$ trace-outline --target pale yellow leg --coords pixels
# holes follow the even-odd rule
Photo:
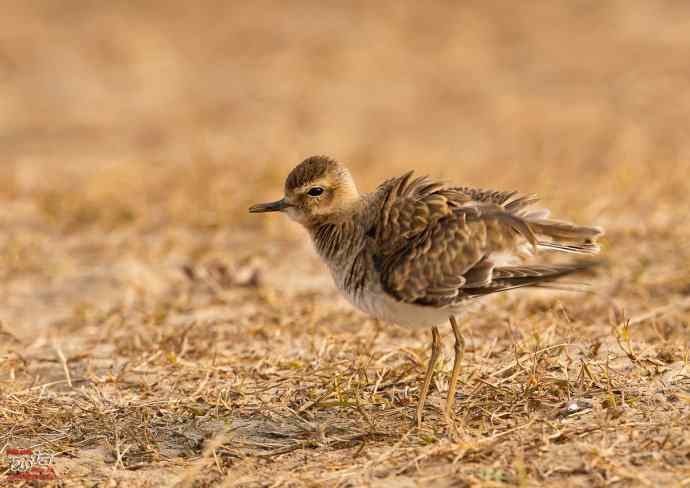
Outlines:
[[[423,409],[430,384],[435,364],[438,358],[438,355],[440,351],[440,335],[437,327],[432,327],[432,349],[431,354],[418,402],[416,413],[418,429],[421,429],[421,425],[423,413]]]
[[[449,318],[456,341],[454,346],[455,352],[454,364],[449,384],[446,405],[446,409],[445,413],[447,421],[450,422],[454,403],[458,379],[460,372],[460,366],[464,356],[465,342],[458,325],[454,316],[450,316]]]

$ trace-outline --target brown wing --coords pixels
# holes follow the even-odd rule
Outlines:
[[[513,212],[521,210],[539,201],[534,195],[521,195],[516,191],[501,191],[482,189],[467,187],[457,187],[453,189],[466,195],[473,200],[478,202],[491,203],[502,206]]]
[[[520,237],[536,245],[536,239],[527,223],[497,203],[478,201],[459,189],[449,189],[426,178],[413,179],[409,173],[401,177],[387,182],[378,190],[382,193],[379,216],[371,234],[375,243],[375,261],[380,269],[383,288],[401,301],[438,306],[450,304],[462,298],[464,287],[474,288],[490,284],[493,265],[487,258],[492,252],[515,244]]]
[[[595,242],[603,233],[602,228],[577,225],[564,221],[549,219],[549,209],[541,209],[535,210],[528,208],[540,200],[533,195],[521,195],[514,191],[500,191],[479,189],[467,187],[457,187],[452,189],[463,193],[475,201],[491,203],[501,206],[505,210],[526,221],[535,234],[541,237],[539,247],[550,250],[583,254],[596,254],[599,250]]]

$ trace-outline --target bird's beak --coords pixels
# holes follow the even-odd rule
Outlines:
[[[285,208],[289,206],[285,198],[273,202],[263,203],[254,205],[249,208],[249,213],[259,213],[281,211],[285,209]]]

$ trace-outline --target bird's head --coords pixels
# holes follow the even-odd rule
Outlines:
[[[284,212],[292,219],[309,228],[342,219],[359,199],[359,194],[351,175],[343,165],[333,159],[323,156],[312,156],[302,162],[291,171],[285,181],[284,197],[277,201],[253,205],[249,210],[251,213],[272,212],[278,211]]]

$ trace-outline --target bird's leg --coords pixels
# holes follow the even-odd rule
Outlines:
[[[455,346],[454,344],[455,354],[454,363],[449,385],[445,411],[446,419],[450,424],[451,415],[455,398],[457,383],[460,371],[460,366],[464,356],[465,342],[458,325],[454,316],[451,315],[449,318],[453,332],[455,336]]]
[[[435,364],[437,360],[440,349],[440,335],[437,327],[432,327],[432,349],[431,354],[418,402],[416,413],[418,430],[421,426],[424,406],[431,380]]]

